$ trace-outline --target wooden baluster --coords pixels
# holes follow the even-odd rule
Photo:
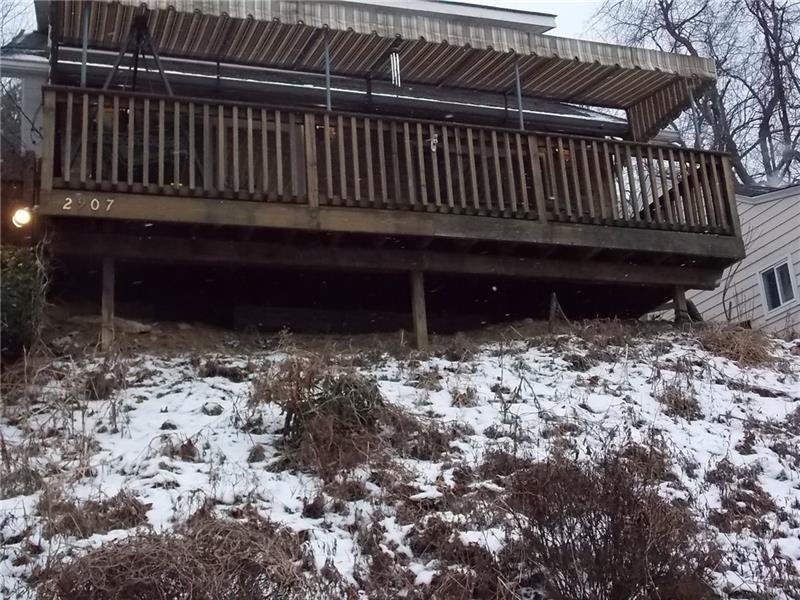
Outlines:
[[[467,127],[467,148],[468,154],[470,175],[473,207],[477,211],[480,206],[479,190],[477,180],[476,155],[474,145],[473,134],[472,127]]]
[[[522,135],[516,132],[515,136],[517,163],[517,168],[519,175],[519,185],[522,207],[522,215],[527,216],[530,212],[529,199],[527,187],[527,174],[526,176],[524,149],[522,143]]]
[[[725,200],[720,183],[720,178],[717,166],[718,156],[713,154],[709,156],[711,164],[712,187],[713,186],[716,210],[718,217],[718,223],[727,233],[729,226],[729,221],[727,213],[725,209]]]
[[[669,177],[671,185],[671,193],[676,220],[679,225],[683,226],[688,223],[688,218],[685,213],[685,208],[681,200],[680,182],[678,181],[675,169],[675,158],[672,149],[668,149],[667,152],[669,164]]]
[[[88,93],[83,94],[82,112],[81,139],[80,174],[79,173],[80,182],[85,186],[87,179],[87,169],[89,146],[88,140],[89,126],[89,97]]]
[[[348,199],[347,188],[346,166],[345,149],[345,134],[343,117],[341,115],[337,117],[338,132],[337,130],[338,152],[338,156],[340,183],[340,191],[341,201],[344,202]]]
[[[559,197],[556,180],[555,165],[553,158],[553,149],[551,135],[545,136],[545,162],[547,174],[546,181],[549,190],[548,195],[553,203],[553,213],[555,220],[561,220],[561,211]]]
[[[247,182],[248,192],[251,198],[255,192],[255,172],[254,147],[253,111],[251,107],[247,107],[246,112],[247,136]]]
[[[127,183],[129,191],[133,187],[135,155],[135,147],[134,143],[135,131],[135,101],[133,97],[130,97],[128,105],[128,117],[127,140]]]
[[[603,150],[603,162],[605,166],[605,170],[608,188],[608,195],[611,211],[611,218],[616,222],[619,218],[618,208],[616,196],[616,188],[611,166],[612,160],[612,156],[607,142],[603,142],[602,148]]]
[[[707,211],[708,207],[707,199],[704,197],[703,190],[699,179],[697,165],[697,158],[695,152],[688,152],[691,169],[691,178],[692,186],[698,210],[698,221],[700,225],[711,225],[711,217]]]
[[[618,143],[614,143],[614,166],[616,179],[619,192],[619,204],[617,208],[617,213],[624,221],[628,221],[628,209],[626,199],[626,191],[624,179],[624,173],[621,165],[622,159],[621,160],[620,146]]]
[[[334,194],[333,189],[332,153],[331,144],[331,137],[330,116],[326,113],[323,118],[324,128],[324,146],[325,162],[326,184],[326,199],[327,203],[331,203]]]
[[[740,219],[738,215],[733,174],[730,158],[724,155],[720,157],[722,161],[721,170],[721,174],[724,178],[726,198],[726,203],[730,218],[730,233],[740,238],[742,236]]]
[[[592,153],[592,167],[595,179],[596,186],[595,187],[600,210],[600,217],[601,221],[605,221],[607,218],[608,212],[606,208],[606,188],[602,180],[602,172],[600,167],[599,148],[597,141],[591,141]]]
[[[641,193],[642,209],[645,223],[650,223],[652,222],[650,201],[648,197],[645,173],[643,167],[643,159],[641,150],[641,146],[637,145],[635,147],[637,170],[639,177],[639,185]]]
[[[405,157],[407,170],[408,188],[409,202],[412,207],[416,205],[416,200],[415,196],[416,192],[416,186],[413,167],[411,145],[410,127],[408,122],[404,122],[403,126],[404,136]]]
[[[561,182],[564,196],[564,202],[567,218],[572,221],[572,215],[571,198],[565,158],[565,152],[563,140],[560,136],[557,139],[558,166],[559,168]]]
[[[275,149],[276,171],[276,191],[277,197],[283,199],[284,195],[283,159],[282,146],[282,134],[281,111],[277,109],[274,114],[275,124]]]
[[[504,132],[504,146],[506,170],[510,199],[511,214],[517,214],[517,196],[513,166],[513,160],[511,154],[510,136],[508,132]]]
[[[308,204],[311,208],[319,208],[319,189],[317,155],[316,128],[316,115],[313,113],[306,113],[304,117],[305,147],[306,185]]]
[[[637,187],[633,171],[631,148],[629,144],[625,144],[625,166],[627,171],[630,190],[630,195],[632,218],[633,221],[637,222],[641,220],[641,216],[638,206]]]
[[[112,123],[112,184],[114,189],[118,189],[119,180],[118,179],[119,155],[119,96],[114,96],[112,104],[113,108]]]
[[[442,132],[445,169],[445,187],[448,205],[451,213],[454,208],[454,198],[452,176],[452,172],[450,160],[450,154],[449,133],[446,126],[442,126]]]
[[[231,167],[232,171],[232,177],[233,191],[235,196],[239,196],[240,188],[239,147],[239,122],[238,107],[233,105],[232,110],[232,116],[231,120],[232,126],[232,163]]]
[[[203,186],[206,193],[210,193],[213,187],[212,144],[212,130],[210,116],[210,108],[209,104],[203,104]]]
[[[662,209],[660,205],[654,168],[654,161],[652,147],[648,146],[646,150],[649,177],[653,200],[655,219],[656,223],[660,225],[663,221],[662,213]]]
[[[164,162],[165,142],[165,101],[160,99],[159,104],[158,127],[158,183],[159,191],[161,191],[164,186],[165,168]]]
[[[581,159],[586,197],[588,202],[589,214],[592,221],[595,221],[595,202],[591,180],[591,172],[590,174],[588,155],[586,141],[582,140],[580,141],[581,153]]]
[[[403,197],[400,176],[400,162],[401,158],[399,148],[397,126],[396,122],[392,121],[390,125],[391,148],[391,161],[393,169],[393,188],[392,201],[395,205],[401,203]],[[409,180],[411,177],[411,171],[409,165]],[[413,183],[408,184],[413,188]]]
[[[573,185],[573,190],[575,194],[576,214],[578,220],[581,220],[585,215],[582,190],[580,182],[580,171],[578,163],[579,159],[574,140],[570,138],[568,141],[568,146],[571,159],[570,160],[570,165],[571,177]]]
[[[262,108],[261,111],[261,148],[262,170],[262,193],[265,200],[269,200],[269,154],[268,131],[268,119],[267,110]]]
[[[297,115],[293,112],[288,113],[288,121],[287,125],[289,137],[289,167],[291,196],[290,200],[296,201],[300,195],[300,182],[301,178],[299,173],[300,167],[298,163],[298,156],[299,149],[297,137],[298,130]]]
[[[55,167],[55,142],[56,126],[57,94],[55,90],[43,90],[42,134],[43,132],[42,149],[42,156],[40,182],[41,191],[49,191],[53,189],[53,175]]]
[[[353,165],[354,195],[355,203],[361,205],[361,188],[360,171],[359,156],[358,131],[358,125],[355,117],[350,117],[352,161]]]
[[[420,192],[421,201],[423,206],[427,207],[428,202],[424,155],[424,143],[422,125],[417,122],[417,154],[419,174]]]
[[[540,222],[546,222],[547,218],[546,211],[546,201],[544,193],[544,185],[539,154],[539,142],[537,136],[531,134],[528,138],[528,145],[533,181],[533,187],[536,204],[537,218]]]
[[[226,153],[226,139],[224,106],[219,104],[217,113],[218,119],[217,145],[218,149],[218,183],[217,188],[219,193],[223,195],[226,190],[226,175],[225,171]]]
[[[701,180],[703,192],[706,199],[706,209],[708,217],[709,225],[717,229],[720,224],[720,219],[716,204],[712,192],[709,180],[708,169],[706,163],[706,155],[702,154],[697,154],[697,159],[700,164],[700,168],[699,175]]]
[[[497,134],[496,130],[491,130],[491,140],[493,156],[494,170],[498,208],[501,214],[505,211],[505,200],[502,179]]]
[[[481,159],[482,190],[482,194],[485,204],[485,210],[491,212],[493,206],[490,180],[489,175],[487,149],[484,129],[479,129],[479,143]]]
[[[65,183],[69,183],[71,178],[72,148],[72,132],[73,110],[73,93],[68,91],[67,96],[66,121],[65,126],[64,149],[62,157],[62,176]]]
[[[685,156],[682,150],[678,150],[678,156],[684,200],[683,199],[684,211],[687,216],[689,226],[694,227],[698,224],[697,217],[693,204],[693,200],[689,184],[689,179],[687,174]]]
[[[173,177],[172,186],[176,192],[180,190],[181,186],[180,159],[180,120],[181,112],[180,103],[176,101],[173,106]]]
[[[367,173],[367,185],[368,201],[371,206],[375,206],[374,180],[374,176],[372,158],[372,144],[371,121],[368,117],[363,120],[364,128],[365,165]]]
[[[150,165],[150,144],[149,135],[151,123],[150,114],[150,100],[145,98],[143,102],[143,177],[142,175],[143,186],[147,192],[150,185],[150,173],[149,169]]]
[[[384,129],[385,127],[383,119],[377,119],[377,137],[378,149],[379,169],[382,205],[385,207],[388,206],[388,196],[386,170],[385,149]]]
[[[431,166],[434,188],[434,199],[436,208],[440,208],[442,203],[441,200],[439,175],[438,160],[438,144],[435,152],[432,148],[430,152],[431,160]],[[430,140],[438,139],[436,130],[434,126],[430,124],[429,129]]]
[[[461,137],[462,133],[460,128],[454,127],[454,133],[456,160],[457,173],[459,188],[459,200],[460,208],[462,211],[466,209],[466,185],[462,151]]]
[[[674,226],[675,220],[669,195],[670,191],[667,180],[665,176],[664,159],[664,154],[662,148],[658,147],[657,150],[658,170],[662,188],[662,194],[664,209],[666,220],[670,227]]]
[[[195,103],[190,101],[188,108],[188,134],[189,138],[188,143],[189,147],[188,159],[189,171],[188,175],[189,191],[194,192],[196,185],[195,165],[196,155],[196,134],[195,130],[196,126],[195,119]]]
[[[95,180],[96,184],[100,185],[103,177],[103,152],[104,134],[103,130],[104,126],[104,119],[105,111],[104,106],[105,102],[103,93],[98,96],[97,121],[96,158],[95,173]],[[145,139],[147,135],[147,127],[145,127]]]

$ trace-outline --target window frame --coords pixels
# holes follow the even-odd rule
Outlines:
[[[768,317],[780,312],[790,307],[798,302],[798,296],[800,296],[800,290],[798,290],[795,275],[792,268],[791,256],[786,256],[776,261],[766,268],[759,270],[758,274],[759,286],[762,299],[764,314]],[[764,274],[772,271],[776,280],[779,299],[782,299],[782,293],[780,287],[780,281],[776,270],[785,264],[789,275],[790,284],[793,294],[793,298],[787,301],[782,301],[777,307],[770,309],[769,307],[767,290],[764,281]]]

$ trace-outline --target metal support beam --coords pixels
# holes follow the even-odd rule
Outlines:
[[[86,87],[87,62],[88,48],[89,13],[90,9],[90,6],[88,2],[84,1],[81,6],[82,28],[82,43],[81,66],[81,77],[80,84],[82,88]]]
[[[416,346],[418,350],[427,350],[429,345],[424,286],[424,277],[422,271],[412,271],[410,275],[411,281],[412,309]]]
[[[517,103],[517,107],[519,123],[519,129],[524,131],[524,120],[522,96],[521,78],[520,77],[519,61],[518,56],[514,62],[514,71]]]
[[[331,56],[329,38],[329,31],[326,29],[324,37],[324,55],[325,77],[326,103],[326,111],[332,111],[331,92]]]

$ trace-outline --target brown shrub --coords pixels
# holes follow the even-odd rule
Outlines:
[[[668,415],[682,418],[688,421],[702,418],[703,416],[699,403],[693,392],[690,388],[674,383],[668,383],[656,394],[655,399],[665,406],[665,411]]]
[[[239,383],[245,381],[248,376],[247,370],[241,367],[234,365],[226,364],[222,362],[217,358],[210,358],[203,361],[198,368],[198,374],[199,378],[219,377],[227,379],[235,383]]]
[[[41,488],[45,482],[43,477],[34,461],[38,449],[34,443],[24,444],[8,444],[0,432],[0,499],[10,498],[15,496],[32,494]]]
[[[287,361],[256,379],[250,403],[275,402],[284,410],[284,447],[287,457],[299,466],[313,469],[327,482],[341,473],[373,459],[379,462],[387,458],[390,446],[407,456],[431,461],[448,450],[452,435],[432,422],[425,422],[385,403],[375,382],[350,368],[335,367],[318,358]]]
[[[38,502],[37,509],[43,520],[43,534],[48,538],[57,535],[69,535],[84,539],[95,533],[104,533],[116,529],[129,529],[147,523],[147,512],[150,505],[145,505],[129,492],[123,490],[112,497],[100,499],[91,499],[80,502],[66,497],[63,490],[50,487],[43,491]]]
[[[744,366],[762,366],[776,363],[778,359],[770,353],[770,341],[761,331],[729,326],[706,326],[699,332],[699,340],[704,349],[714,354],[728,358]]]
[[[92,600],[170,598],[190,598],[194,600],[293,598],[304,598],[308,585],[302,579],[299,566],[304,558],[297,535],[278,528],[257,516],[253,510],[240,511],[244,517],[242,522],[218,518],[203,510],[174,533],[139,533],[119,541],[107,543],[78,558],[65,562],[55,561],[37,575],[38,581],[37,593],[40,600]]]
[[[506,547],[501,556],[505,580],[514,579],[514,565],[519,565],[517,577],[544,575],[543,585],[551,598],[559,600],[586,598],[622,599],[651,597],[672,598],[716,598],[706,578],[706,569],[711,565],[709,545],[702,540],[702,532],[686,506],[669,503],[658,494],[657,478],[650,478],[647,471],[620,452],[612,452],[591,462],[581,463],[558,455],[517,472],[505,481],[509,493],[507,501],[519,524],[521,536]]]

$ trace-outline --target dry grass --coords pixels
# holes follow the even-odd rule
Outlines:
[[[309,585],[301,574],[307,557],[303,554],[298,536],[263,519],[253,510],[239,510],[241,520],[230,520],[216,517],[205,507],[174,533],[139,533],[119,541],[107,543],[78,558],[65,562],[56,562],[37,574],[38,582],[37,592],[39,600],[90,600],[184,598],[195,600],[253,600],[305,598]]]
[[[85,538],[97,533],[104,533],[117,529],[128,529],[146,524],[149,505],[144,504],[129,492],[121,491],[113,497],[80,501],[67,497],[63,489],[48,486],[40,496],[37,509],[42,519],[44,536],[48,538],[57,535],[64,535]]]
[[[40,489],[44,483],[44,476],[36,462],[36,457],[39,451],[38,445],[33,439],[30,443],[18,444],[8,444],[0,432],[0,499],[32,494]]]
[[[250,403],[251,407],[270,402],[277,403],[284,411],[284,450],[287,458],[297,466],[312,469],[328,482],[342,472],[368,462],[381,463],[389,460],[389,452],[424,460],[436,459],[449,450],[452,434],[433,421],[422,420],[385,403],[375,382],[358,373],[354,368],[337,366],[324,357],[313,356],[302,359],[293,359],[270,367],[256,377]]]
[[[698,331],[698,338],[704,349],[714,354],[728,358],[744,366],[765,366],[777,364],[778,359],[770,353],[770,341],[761,331],[730,326],[715,326],[711,325],[704,327]]]
[[[700,409],[700,405],[692,390],[675,382],[664,385],[655,395],[655,399],[665,407],[665,411],[668,415],[682,418],[690,421],[703,418],[703,414]]]

